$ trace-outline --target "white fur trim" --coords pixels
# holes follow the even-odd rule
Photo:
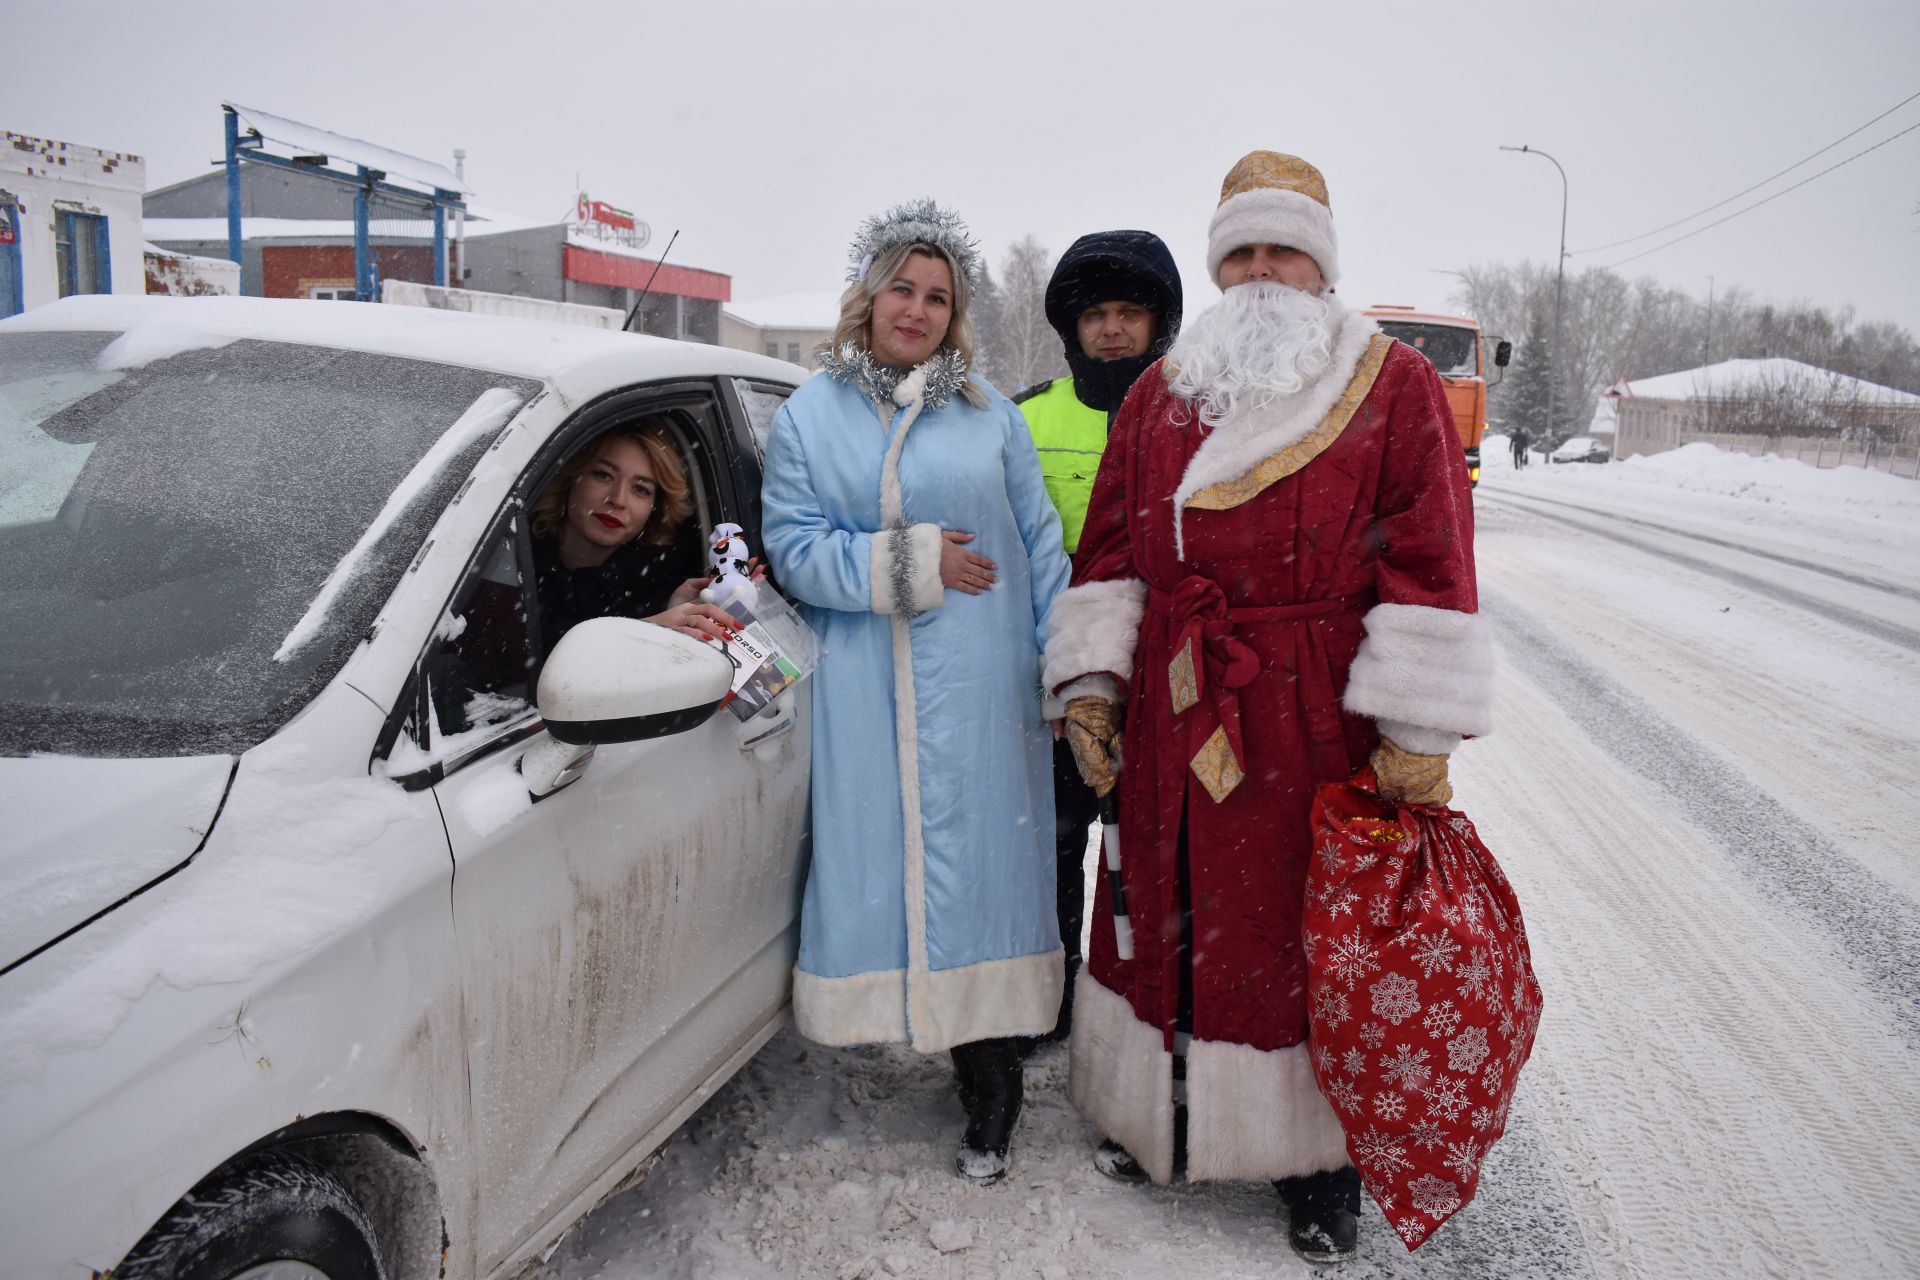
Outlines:
[[[798,1030],[810,1041],[833,1046],[908,1042],[919,1052],[932,1053],[983,1038],[1042,1034],[1057,1019],[1064,971],[1064,952],[1057,949],[1046,953],[984,962],[912,976],[911,970],[894,970],[830,978],[793,970],[793,1009]]]
[[[1124,686],[1130,681],[1148,587],[1142,579],[1116,579],[1073,586],[1055,601],[1049,620],[1049,637],[1044,658],[1042,678],[1045,688],[1057,690],[1084,675],[1109,672]]]
[[[939,569],[943,541],[938,524],[922,523],[885,528],[873,534],[870,546],[870,572],[872,609],[879,614],[902,612],[910,616],[929,611],[943,604],[944,592]],[[908,596],[904,601],[899,597],[903,588]]]
[[[1174,496],[1177,554],[1184,554],[1179,531],[1180,515],[1190,497],[1215,484],[1239,478],[1269,457],[1294,444],[1321,425],[1346,390],[1379,327],[1370,318],[1342,310],[1333,321],[1338,327],[1328,365],[1311,384],[1251,415],[1215,428],[1201,443],[1189,461]]]
[[[896,612],[890,619],[895,692],[896,742],[903,820],[904,848],[903,852],[904,898],[907,940],[907,1007],[912,1010],[915,989],[927,980],[929,961],[926,940],[925,867],[926,858],[919,779],[916,687],[913,676],[909,618]],[[908,1024],[910,1038],[915,1030],[911,1017]]]
[[[1233,249],[1252,244],[1275,244],[1300,250],[1312,256],[1328,286],[1337,284],[1339,276],[1337,234],[1329,208],[1299,192],[1278,188],[1258,188],[1237,194],[1218,205],[1209,226],[1208,271],[1215,284],[1219,284],[1221,262]]]
[[[1458,748],[1462,739],[1461,734],[1431,729],[1392,719],[1381,718],[1376,720],[1376,727],[1382,736],[1391,740],[1403,750],[1420,755],[1449,755]]]
[[[913,368],[895,388],[892,397],[896,405],[905,407],[923,398],[927,382],[927,374],[924,364]]]
[[[1268,1052],[1241,1044],[1193,1040],[1187,1052],[1188,1145],[1187,1173],[1190,1180],[1266,1180],[1341,1168],[1350,1163],[1343,1130],[1334,1110],[1317,1088],[1306,1043]]]
[[[1367,633],[1352,664],[1342,705],[1352,713],[1468,736],[1483,736],[1491,732],[1496,666],[1490,626],[1482,616],[1436,607],[1380,603],[1362,619]]]
[[[1098,983],[1084,967],[1078,976],[1070,1041],[1070,1098],[1076,1108],[1106,1137],[1122,1145],[1158,1184],[1169,1183],[1173,1174],[1172,1055],[1165,1050],[1162,1032],[1137,1018],[1125,998]]]

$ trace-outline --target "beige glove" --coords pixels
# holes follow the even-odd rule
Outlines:
[[[1082,696],[1070,700],[1065,704],[1064,732],[1083,780],[1102,798],[1109,794],[1117,783],[1121,760],[1122,736],[1120,726],[1120,709],[1116,703],[1105,698]]]
[[[1406,751],[1384,735],[1370,758],[1378,783],[1378,792],[1382,798],[1399,803],[1439,807],[1447,806],[1452,797],[1452,789],[1448,780],[1448,754],[1420,755]]]

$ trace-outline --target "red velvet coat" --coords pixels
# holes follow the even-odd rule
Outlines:
[[[1158,1178],[1171,1164],[1156,1157],[1162,1124],[1136,1116],[1162,1072],[1159,1062],[1126,1060],[1173,1049],[1180,976],[1176,854],[1185,822],[1194,941],[1189,1170],[1194,1177],[1271,1177],[1344,1163],[1332,1130],[1312,1139],[1232,1133],[1274,1112],[1283,1128],[1333,1124],[1317,1096],[1282,1098],[1303,1080],[1308,993],[1300,933],[1315,788],[1350,777],[1368,758],[1379,737],[1372,718],[1343,709],[1342,700],[1370,610],[1383,603],[1468,614],[1476,612],[1470,488],[1463,453],[1436,371],[1420,354],[1349,318],[1345,362],[1326,383],[1331,410],[1269,440],[1305,435],[1266,455],[1257,431],[1197,471],[1235,477],[1202,486],[1189,468],[1209,433],[1156,367],[1141,377],[1117,417],[1092,496],[1070,596],[1145,594],[1130,668],[1120,800],[1124,882],[1136,954],[1119,960],[1107,877],[1100,877],[1074,1047],[1075,1099],[1108,1134],[1122,1139]],[[1097,632],[1114,614],[1056,611],[1048,677],[1076,675],[1062,627],[1080,619]],[[1125,675],[1126,662],[1092,658],[1080,666]],[[1198,1056],[1233,1046],[1256,1054],[1215,1052],[1211,1069]]]

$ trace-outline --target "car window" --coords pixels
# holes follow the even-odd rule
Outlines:
[[[107,359],[113,333],[0,333],[0,751],[172,755],[245,750],[284,724],[345,663],[470,467],[539,383],[481,370],[295,344],[246,340],[161,352],[131,365]]]
[[[547,452],[522,478],[501,521],[438,622],[419,665],[402,732],[388,755],[385,772],[398,778],[436,769],[441,775],[494,748],[519,739],[536,723],[538,669],[559,638],[553,600],[543,598],[541,564],[552,564],[538,546],[530,514],[549,485],[578,451],[594,449],[607,430],[644,422],[668,434],[689,478],[693,511],[665,544],[630,544],[622,550],[623,582],[637,575],[646,588],[631,597],[637,602],[664,593],[706,569],[705,531],[723,519],[729,503],[719,480],[723,464],[713,444],[720,422],[718,401],[708,390],[629,400],[560,434],[565,444]],[[618,612],[643,617],[638,603]]]
[[[1474,377],[1478,371],[1478,334],[1473,330],[1453,325],[1400,321],[1380,320],[1378,324],[1383,333],[1411,346],[1427,358],[1441,374],[1451,377]]]
[[[775,415],[778,409],[792,393],[793,388],[779,384],[757,383],[735,378],[733,382],[747,415],[751,436],[757,459],[764,466],[765,454]]]

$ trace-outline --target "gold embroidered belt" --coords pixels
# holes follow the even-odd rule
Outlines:
[[[1215,803],[1223,801],[1245,778],[1239,690],[1257,678],[1262,667],[1257,653],[1234,635],[1235,624],[1306,621],[1363,605],[1363,596],[1340,597],[1282,606],[1229,608],[1222,588],[1211,578],[1195,574],[1174,587],[1167,609],[1176,632],[1168,675],[1172,711],[1177,720],[1198,708],[1197,717],[1188,721],[1188,741],[1204,739],[1188,763]]]

